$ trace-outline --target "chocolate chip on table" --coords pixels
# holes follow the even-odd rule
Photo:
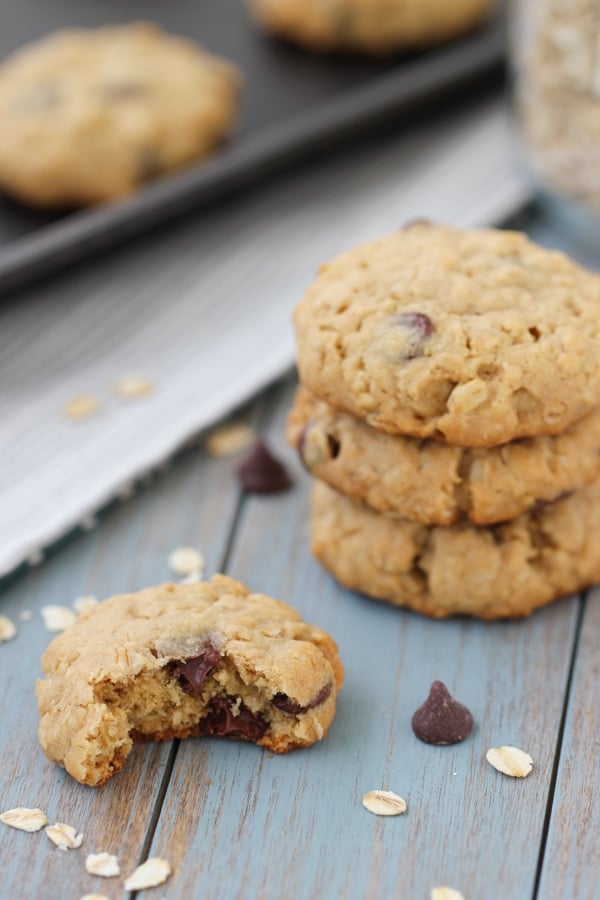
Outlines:
[[[416,736],[421,740],[427,743],[437,745],[446,745],[453,744],[463,741],[471,732],[473,725],[473,718],[471,713],[466,707],[455,700],[441,681],[434,681],[431,687],[428,698],[415,712],[412,718],[412,729]]]
[[[281,462],[274,457],[263,441],[259,438],[255,442],[247,456],[243,459],[236,470],[245,491],[262,493],[281,491],[291,486],[292,481],[287,471]]]
[[[310,702],[306,705],[302,705],[294,702],[289,696],[284,693],[276,693],[271,703],[279,710],[289,714],[298,715],[306,712],[311,709],[315,708],[325,702],[331,694],[332,687],[332,683],[328,682]]]
[[[200,694],[206,678],[211,671],[216,667],[220,660],[220,649],[211,639],[205,643],[201,653],[182,662],[175,662],[170,664],[170,672],[177,677],[182,690],[188,693],[194,692]]]
[[[238,698],[228,695],[213,697],[210,703],[208,715],[199,722],[201,733],[210,735],[258,741],[268,728],[267,724],[261,717],[256,715]],[[236,715],[232,711],[232,707],[236,707]]]

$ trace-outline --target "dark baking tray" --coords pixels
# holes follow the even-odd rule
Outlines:
[[[150,184],[125,201],[59,216],[32,211],[0,197],[0,290],[14,287],[109,246],[269,174],[298,158],[364,130],[391,115],[400,123],[402,114],[465,84],[493,77],[500,71],[504,49],[504,29],[501,15],[482,28],[445,47],[385,60],[315,56],[262,35],[248,17],[241,0],[17,0],[0,0],[0,59],[14,49],[57,28],[71,25],[92,26],[145,19],[157,22],[172,32],[188,35],[202,42],[207,48],[234,61],[243,71],[245,80],[240,121],[235,137],[214,158]]]

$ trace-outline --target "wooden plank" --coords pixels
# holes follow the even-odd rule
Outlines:
[[[276,758],[252,747],[215,740],[189,741],[181,744],[151,850],[172,859],[177,872],[163,891],[164,898],[245,898],[311,900],[335,897],[428,897],[430,888],[441,883],[461,889],[467,898],[527,900],[531,898],[577,617],[578,599],[565,600],[523,622],[487,624],[465,620],[436,622],[365,599],[340,588],[310,557],[307,532],[308,481],[283,441],[284,418],[290,398],[288,386],[270,428],[270,441],[292,466],[298,482],[290,493],[246,500],[227,569],[254,588],[292,602],[310,620],[329,630],[337,638],[348,675],[334,724],[325,741],[315,747]],[[462,745],[438,748],[421,744],[412,734],[409,718],[438,677],[475,713],[476,729]],[[534,773],[522,782],[500,775],[484,761],[487,748],[511,743],[529,750],[535,759]],[[363,792],[382,787],[395,790],[408,800],[408,814],[396,819],[376,819],[360,806]]]
[[[556,788],[538,895],[541,900],[548,898],[576,898],[580,900],[598,900],[600,896],[600,703],[598,691],[600,680],[600,589],[594,589],[588,596],[582,624],[580,646],[575,665],[556,784]]]
[[[170,744],[136,746],[123,772],[101,789],[82,787],[44,757],[37,741],[38,716],[33,688],[41,655],[51,638],[41,622],[39,609],[49,603],[69,605],[79,595],[92,592],[101,598],[169,580],[168,552],[180,544],[190,544],[204,551],[210,572],[220,568],[241,492],[232,473],[233,459],[211,460],[196,446],[177,457],[167,475],[153,479],[152,487],[129,501],[111,508],[94,532],[69,542],[41,566],[6,587],[2,593],[1,611],[19,625],[18,637],[0,647],[3,675],[0,688],[1,735],[0,810],[21,806],[40,806],[51,819],[74,825],[85,834],[82,850],[62,852],[55,848],[44,834],[25,834],[0,825],[3,853],[2,897],[14,899],[76,897],[95,891],[113,897],[121,893],[121,881],[93,878],[84,872],[85,854],[103,850],[118,854],[127,875],[138,863],[155,806],[161,799],[161,785],[174,746]],[[19,621],[19,612],[25,609],[34,612],[31,621]],[[260,403],[253,406],[253,422],[260,416]]]

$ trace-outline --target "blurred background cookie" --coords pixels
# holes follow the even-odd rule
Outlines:
[[[343,50],[377,55],[436,44],[455,38],[484,21],[494,8],[493,0],[458,0],[452,3],[445,0],[247,0],[251,12],[266,29],[312,50],[320,51]]]
[[[66,207],[90,204],[120,198],[163,172],[178,169],[209,154],[231,131],[235,118],[240,77],[233,65],[208,54],[190,40],[170,35],[151,24],[138,23],[127,26],[90,30],[76,29],[59,32],[10,56],[0,68],[0,187],[13,197],[36,206]]]

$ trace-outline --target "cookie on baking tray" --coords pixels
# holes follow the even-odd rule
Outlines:
[[[247,0],[249,8],[255,17],[267,30],[315,51],[343,50],[378,55],[441,43],[453,39],[478,25],[488,17],[494,6],[493,0],[460,0],[450,3],[445,0]]]
[[[344,678],[335,642],[326,632],[303,621],[298,612],[285,603],[253,592],[230,577],[215,575],[209,583],[169,584],[106,600],[53,640],[42,658],[44,677],[37,685],[40,714],[39,739],[44,752],[80,782],[92,786],[102,785],[123,766],[134,741],[159,740],[196,735],[214,735],[253,742],[279,754],[323,739],[334,717],[337,694]]]
[[[60,31],[14,53],[0,65],[0,188],[20,201],[46,207],[69,207],[111,200],[128,194],[152,178],[205,157],[231,132],[235,118],[241,77],[232,65],[207,53],[188,39],[169,35],[152,24],[138,23],[90,30],[78,29]]]
[[[300,386],[289,416],[287,434],[309,472],[347,496],[380,512],[391,513],[425,524],[450,525],[464,516],[477,524],[492,524],[513,518],[542,502],[554,501],[566,492],[576,490],[600,476],[600,406],[559,435],[524,439],[488,449],[455,447],[432,440],[424,440],[379,432],[353,416],[338,411]]]
[[[520,438],[559,433],[600,404],[600,276],[586,271],[563,254],[537,246],[521,233],[488,229],[466,231],[419,222],[379,240],[369,242],[326,263],[294,311],[298,366],[302,382],[316,395],[340,410],[353,414],[378,430],[444,441],[455,446],[489,447]]]
[[[600,530],[600,481],[596,481],[569,496],[502,524],[487,527],[464,523],[451,526],[426,526],[374,512],[367,507],[357,504],[320,482],[314,482],[311,516],[312,546],[317,559],[345,586],[398,606],[405,606],[429,616],[441,618],[456,614],[463,614],[485,619],[525,616],[552,601],[600,581],[600,554],[598,550],[598,534]]]

